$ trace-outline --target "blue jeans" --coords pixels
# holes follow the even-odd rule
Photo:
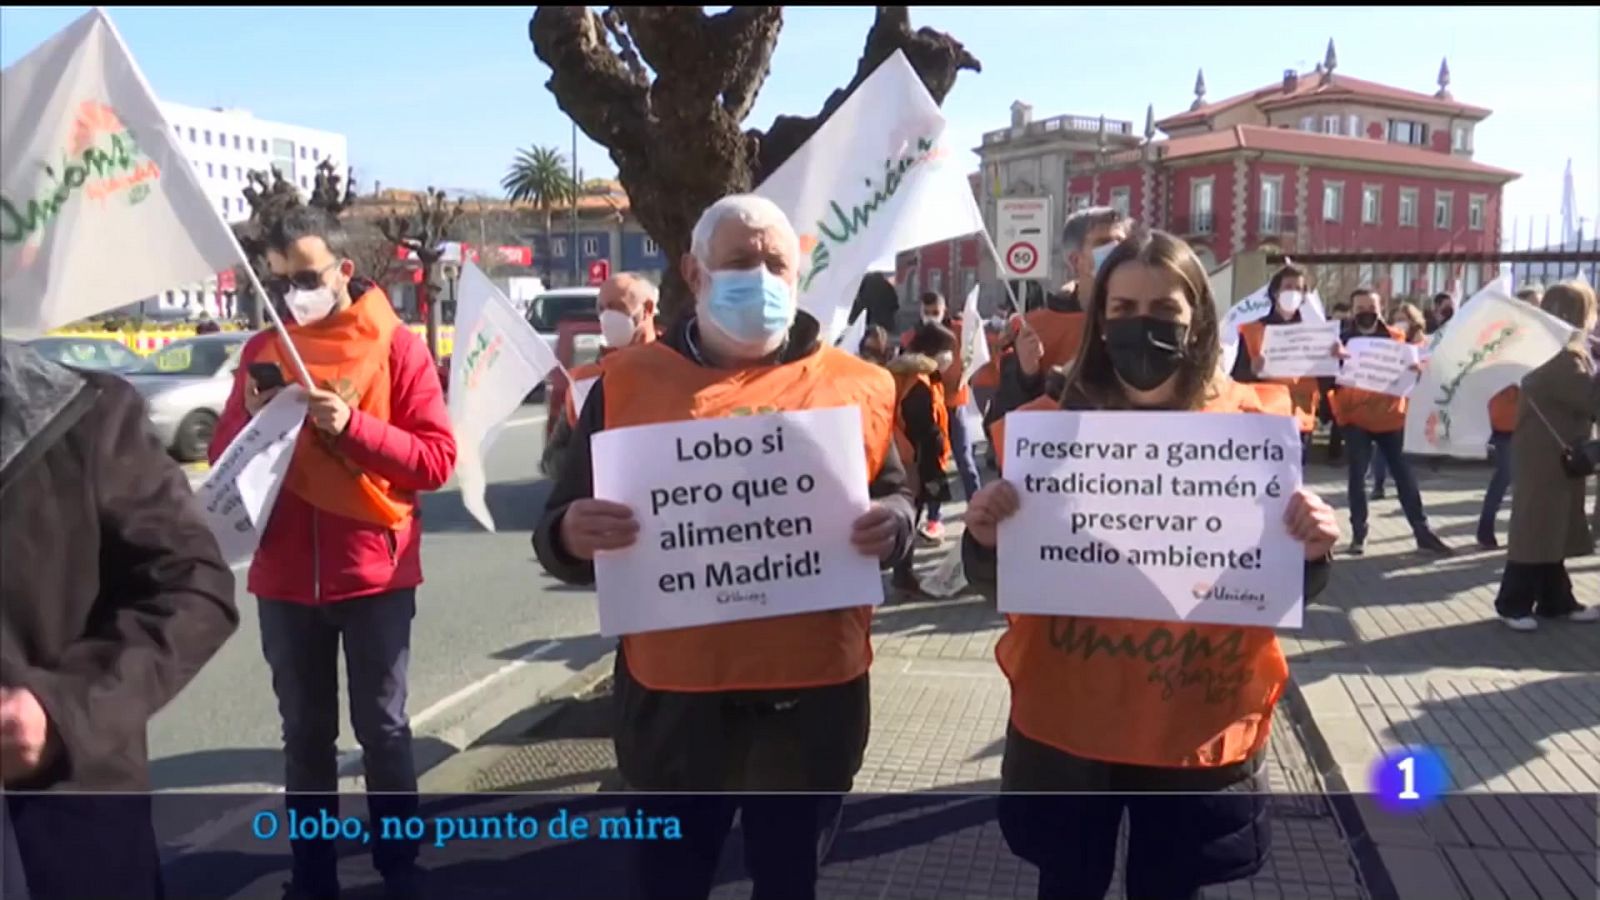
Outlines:
[[[1503,503],[1505,494],[1512,480],[1511,448],[1512,432],[1496,432],[1490,438],[1494,469],[1485,495],[1477,534],[1481,538],[1494,536],[1496,519]]]
[[[964,497],[969,502],[981,485],[974,455],[960,407],[948,408],[948,427],[947,438],[965,492]],[[928,518],[929,522],[941,522],[941,507],[937,501],[931,501],[927,504]]]
[[[362,749],[369,813],[374,821],[383,816],[410,817],[417,809],[417,780],[412,753],[412,733],[405,709],[411,629],[417,590],[411,588],[315,606],[259,597],[258,602],[262,648],[271,673],[283,727],[286,802],[299,816],[317,818],[321,810],[337,816],[339,706],[338,659],[342,643],[347,673],[351,725]],[[305,891],[330,893],[336,890],[337,845],[332,842],[292,841],[294,882]],[[386,877],[405,874],[419,854],[416,842],[373,840],[372,850],[375,866]]]
[[[1414,534],[1419,537],[1428,532],[1428,525],[1421,501],[1419,489],[1403,453],[1403,432],[1373,433],[1347,425],[1345,432],[1348,460],[1348,495],[1352,528],[1355,536],[1364,540],[1368,530],[1368,498],[1365,487],[1365,476],[1376,453],[1386,459],[1388,469],[1392,473],[1400,503]]]

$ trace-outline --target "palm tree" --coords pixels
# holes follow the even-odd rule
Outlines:
[[[553,210],[556,206],[574,201],[574,185],[571,173],[562,154],[556,149],[536,146],[519,152],[501,183],[510,202],[530,202],[543,215],[547,260],[551,244]]]

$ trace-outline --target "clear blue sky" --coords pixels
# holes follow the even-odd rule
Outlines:
[[[1128,119],[1142,127],[1146,104],[1154,102],[1158,117],[1188,108],[1196,67],[1204,67],[1211,100],[1275,82],[1285,68],[1316,64],[1330,36],[1336,41],[1340,72],[1416,91],[1432,92],[1441,56],[1449,56],[1455,97],[1496,111],[1477,132],[1476,159],[1523,173],[1507,190],[1507,223],[1558,216],[1565,160],[1573,159],[1579,212],[1593,232],[1600,209],[1600,11],[1590,8],[1393,8],[1075,9],[912,7],[912,21],[954,33],[984,64],[984,74],[963,76],[944,106],[959,146],[974,147],[985,130],[1005,126],[1012,100],[1029,101],[1038,117],[1067,113]],[[572,128],[544,86],[549,71],[535,57],[525,31],[533,8],[110,8],[110,12],[161,98],[192,105],[245,107],[261,116],[348,134],[359,182],[493,191],[516,149],[536,143],[570,149]],[[872,16],[871,7],[789,8],[772,69],[747,127],[765,128],[778,113],[810,114],[851,75]],[[9,65],[86,8],[0,8],[0,65]],[[615,172],[605,151],[580,136],[579,161],[589,178]]]

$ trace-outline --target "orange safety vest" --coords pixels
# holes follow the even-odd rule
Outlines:
[[[1489,402],[1489,410],[1492,431],[1510,433],[1515,431],[1517,420],[1517,411],[1520,395],[1520,387],[1513,385],[1496,394]]]
[[[1058,312],[1043,306],[1026,314],[1024,319],[1039,336],[1045,350],[1041,360],[1041,371],[1047,372],[1051,369],[1072,362],[1079,352],[1087,319],[1086,314],[1079,312]]]
[[[978,369],[973,375],[970,381],[970,386],[974,388],[995,388],[999,386],[1001,360],[1006,353],[1001,350],[1002,335],[989,332],[986,327],[985,332],[985,339],[989,346],[990,358],[988,363]]]
[[[1288,679],[1288,664],[1271,628],[1064,616],[1008,615],[1008,626],[997,647],[996,658],[1012,689],[1011,722],[1024,736],[1076,756],[1108,762],[1166,768],[1218,767],[1241,762],[1261,750],[1268,740],[1273,711]],[[1203,411],[1265,413],[1256,390],[1229,381]],[[1059,404],[1045,396],[1023,406],[1021,410],[1057,409]],[[996,430],[996,453],[1004,447],[1003,432]]]
[[[778,412],[855,406],[860,410],[867,472],[875,479],[892,445],[895,388],[889,372],[830,346],[793,363],[736,370],[704,367],[658,341],[612,357],[603,373],[605,429]],[[632,677],[650,689],[691,692],[805,688],[845,683],[865,674],[871,661],[870,631],[871,607],[864,606],[629,635],[622,637],[623,654]]]
[[[939,460],[940,469],[947,466],[951,458],[951,450],[948,438],[950,413],[944,402],[944,390],[942,382],[929,374],[905,372],[895,372],[894,377],[896,389],[894,434],[896,446],[902,462],[910,471],[916,458],[915,445],[905,431],[900,414],[900,406],[913,387],[919,383],[925,385],[932,395],[933,415],[935,424],[945,438],[942,445],[944,449]]]
[[[1301,434],[1313,432],[1316,426],[1320,391],[1317,377],[1304,377],[1293,379],[1270,379],[1272,383],[1283,384],[1289,388],[1295,417]],[[1239,331],[1251,360],[1260,359],[1267,324],[1257,321],[1244,324]]]
[[[350,407],[387,422],[391,412],[392,377],[390,359],[393,334],[402,324],[383,291],[373,286],[348,308],[312,325],[286,324],[285,328],[316,386],[339,394]],[[357,467],[337,447],[337,442],[308,424],[298,436],[284,484],[294,494],[320,510],[399,532],[411,522],[416,494],[396,488],[380,476]],[[267,338],[252,362],[274,362],[287,374],[294,371],[281,347],[282,333]]]
[[[1386,434],[1404,430],[1408,399],[1346,386],[1338,386],[1330,395],[1330,402],[1335,420],[1342,425],[1352,426],[1373,434]],[[1396,341],[1405,342],[1405,334],[1399,330],[1391,327],[1386,329],[1388,336]]]

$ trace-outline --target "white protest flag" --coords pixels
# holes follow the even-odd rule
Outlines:
[[[0,74],[0,292],[4,297],[0,328],[20,336],[35,334],[226,271],[244,261],[235,239],[202,189],[161,114],[147,82],[103,10],[96,7]]]
[[[308,396],[300,385],[290,385],[264,406],[226,448],[195,496],[227,562],[232,566],[251,559],[256,550],[293,457],[293,448],[304,424],[308,406]]]
[[[1560,351],[1577,332],[1570,325],[1511,295],[1507,278],[1499,277],[1462,306],[1435,343],[1420,382],[1410,394],[1403,449],[1413,454],[1484,459],[1491,431],[1487,404],[1496,393],[1515,384]]]
[[[967,384],[974,375],[992,360],[985,332],[984,322],[979,313],[978,305],[979,289],[975,284],[967,296],[962,315],[963,335],[963,346],[961,350],[963,362],[962,384]]]
[[[477,266],[469,262],[462,266],[457,307],[455,348],[450,374],[448,409],[458,448],[456,474],[464,506],[489,532],[496,530],[485,500],[486,481],[485,464],[487,452],[502,431],[506,420],[520,407],[527,394],[561,365],[550,348],[512,304]]]
[[[902,52],[897,51],[866,79],[801,148],[754,191],[776,203],[786,213],[801,239],[799,306],[831,330],[827,338],[834,339],[849,323],[837,309],[851,307],[859,281],[867,271],[887,267],[896,252],[982,231],[984,225],[966,175],[943,136],[947,122]]]

